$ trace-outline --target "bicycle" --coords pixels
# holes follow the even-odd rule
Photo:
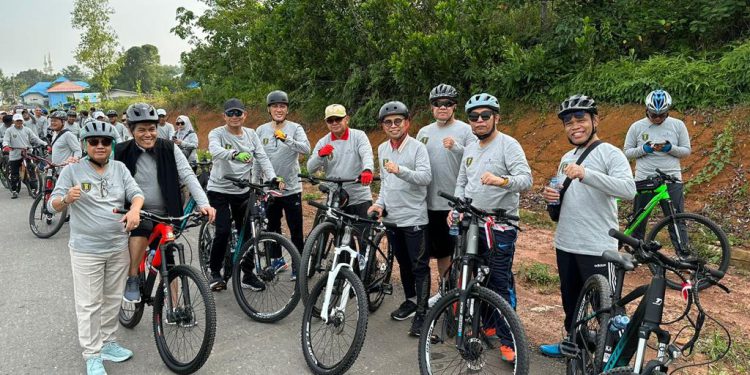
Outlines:
[[[10,172],[8,160],[8,156],[5,152],[0,159],[0,182],[5,189],[10,189]]]
[[[561,343],[561,351],[567,358],[568,374],[666,374],[671,363],[683,353],[692,351],[707,317],[713,320],[729,334],[722,325],[707,314],[700,303],[697,285],[703,281],[710,285],[716,285],[729,294],[729,289],[719,283],[725,272],[707,267],[701,259],[674,259],[660,251],[661,245],[657,242],[644,242],[611,228],[609,235],[629,246],[632,254],[606,250],[602,257],[615,265],[617,282],[613,293],[606,278],[600,275],[594,275],[587,280],[579,296],[569,337]],[[665,293],[667,288],[666,270],[677,274],[684,283],[683,298],[687,303],[684,312],[671,322],[664,322],[663,315]],[[621,297],[625,273],[633,270],[639,264],[652,265],[656,271],[648,284],[639,286],[625,296]],[[660,327],[677,322],[687,317],[694,331],[690,340],[680,347],[672,341],[670,333]],[[647,362],[647,344],[652,333],[657,338],[656,357]],[[642,298],[633,314],[626,320],[626,306],[638,298]],[[699,312],[695,323],[688,315],[694,303]],[[686,279],[680,273],[684,270],[690,270],[691,279]]]
[[[429,311],[421,331],[418,352],[421,374],[446,373],[495,373],[508,371],[507,366],[501,366],[499,357],[494,365],[487,357],[489,352],[498,357],[500,344],[492,332],[507,329],[515,351],[515,359],[512,370],[516,374],[528,374],[530,353],[524,328],[515,310],[499,294],[481,285],[488,279],[490,269],[484,263],[478,247],[480,225],[484,226],[489,249],[494,248],[494,235],[490,232],[495,223],[520,229],[510,221],[518,221],[518,217],[508,214],[502,208],[488,212],[473,206],[470,198],[461,199],[439,191],[440,196],[450,201],[453,209],[464,215],[459,227],[463,237],[457,240],[452,269],[461,270],[453,273],[455,278],[452,282],[456,287],[444,294]]]
[[[39,194],[39,182],[42,178],[41,174],[36,166],[32,155],[28,153],[28,148],[13,148],[11,149],[21,150],[22,160],[19,170],[19,182],[26,186],[29,194],[32,198],[36,198]],[[36,183],[32,185],[30,177],[30,173],[36,174]]]
[[[627,224],[623,233],[629,236],[646,220],[657,205],[661,205],[665,216],[653,226],[644,239],[646,243],[657,241],[663,245],[672,245],[674,249],[666,249],[669,254],[683,258],[695,257],[704,260],[710,268],[716,269],[725,273],[731,260],[731,245],[724,231],[715,223],[706,217],[692,213],[676,213],[668,192],[668,184],[682,182],[656,168],[656,174],[648,179],[637,183],[638,193],[653,192],[654,196],[645,207],[634,214]],[[667,278],[667,285],[672,289],[681,290],[681,281],[677,278]],[[705,280],[695,286],[700,290],[709,286]],[[649,264],[649,268],[654,275],[656,271],[653,264]]]
[[[212,165],[212,160],[206,160],[204,161],[194,161],[189,163],[194,171],[199,182],[204,191],[206,191]]]
[[[123,299],[118,316],[120,323],[127,328],[134,328],[140,321],[146,304],[153,306],[153,330],[158,352],[162,360],[171,371],[181,374],[190,374],[201,368],[208,359],[214,342],[216,330],[216,314],[215,303],[207,282],[196,269],[186,264],[183,246],[174,241],[183,231],[174,226],[187,219],[193,220],[184,228],[193,227],[200,225],[198,218],[203,215],[198,212],[192,212],[180,217],[166,217],[145,211],[140,211],[141,220],[150,220],[156,224],[149,238],[149,247],[144,252],[139,268],[141,302],[134,304]],[[126,210],[114,209],[115,214],[126,214]],[[179,263],[175,263],[175,252]]]
[[[391,225],[348,214],[339,209],[326,206],[310,200],[308,203],[322,210],[326,210],[328,216],[340,221],[343,233],[334,247],[330,271],[325,273],[325,277],[316,282],[304,304],[305,307],[301,331],[301,342],[304,357],[309,368],[316,374],[340,374],[346,372],[356,360],[364,343],[367,327],[369,294],[358,274],[365,273],[369,268],[365,261],[369,254],[364,255],[350,246],[354,241],[353,233],[357,224],[386,227]]]
[[[43,182],[41,191],[32,204],[29,214],[29,223],[32,233],[39,238],[48,238],[54,235],[60,230],[67,219],[67,206],[60,212],[49,210],[48,205],[49,200],[59,173],[59,169],[67,164],[55,164],[48,160],[35,156],[29,156],[33,159],[39,161],[43,160],[45,165]]]

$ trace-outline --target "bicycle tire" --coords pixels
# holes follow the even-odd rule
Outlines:
[[[312,230],[306,239],[302,253],[300,264],[301,265],[297,280],[301,298],[304,304],[306,303],[312,287],[321,279],[321,275],[330,270],[330,267],[333,261],[336,231],[336,225],[331,222],[322,222]],[[313,264],[319,253],[322,254],[319,265]],[[323,242],[320,242],[322,238]]]
[[[566,375],[583,375],[598,374],[602,371],[604,351],[607,337],[608,325],[610,318],[610,312],[601,313],[596,319],[597,326],[592,327],[588,324],[595,319],[589,319],[587,323],[576,326],[576,322],[596,311],[609,308],[611,304],[611,288],[608,281],[604,276],[596,274],[587,279],[577,301],[572,326],[569,330],[568,340],[577,344],[582,355],[586,355],[586,358],[575,358],[566,360]],[[591,337],[592,331],[596,334]]]
[[[32,186],[31,181],[29,177],[28,168],[26,168],[24,172],[23,183],[26,187],[30,197],[35,198],[39,196],[41,192],[39,188],[40,182],[43,178],[40,174],[38,170],[31,161],[29,163],[33,168],[35,172],[33,173],[37,176],[36,183],[36,187]],[[36,194],[33,192],[36,191]]]
[[[142,298],[141,302],[135,304],[122,300],[120,309],[118,313],[118,319],[120,323],[123,327],[131,329],[137,326],[141,320],[144,311],[145,305]],[[144,275],[139,273],[139,280],[143,286],[143,281]]]
[[[619,367],[607,371],[600,374],[601,375],[638,375],[638,374],[634,372],[632,367]]]
[[[470,352],[480,356],[469,363],[463,362],[469,358],[458,351],[454,338],[457,333],[455,329],[456,316],[454,312],[459,301],[461,290],[453,289],[441,298],[429,311],[420,335],[418,350],[418,357],[421,374],[434,374],[444,370],[450,373],[463,373],[460,369],[470,370],[470,373],[495,373],[506,372],[509,365],[502,362],[497,354],[499,350],[493,346],[493,339],[485,335],[484,330],[480,330],[478,336],[468,330],[464,331],[464,340],[468,340],[480,350]],[[528,374],[530,355],[526,334],[519,317],[507,301],[491,290],[476,284],[469,292],[467,301],[477,300],[484,306],[494,309],[504,320],[511,333],[511,337],[514,342],[516,357],[513,366],[513,374]],[[443,343],[446,350],[454,350],[458,358],[454,360],[447,359],[449,365],[455,363],[457,367],[453,368],[440,367],[439,363],[433,368],[437,360],[450,357],[439,353],[432,358],[433,350]],[[490,363],[481,355],[488,353],[493,358],[497,358],[498,365],[495,370],[485,368]],[[466,323],[466,327],[471,327],[471,323]],[[441,320],[446,315],[447,320]],[[443,331],[438,334],[437,330]]]
[[[1,165],[3,166],[0,166],[0,182],[4,188],[8,189],[10,188],[9,177],[8,173],[7,172],[7,168],[5,165]]]
[[[687,247],[690,255],[698,257],[706,261],[707,267],[726,272],[729,266],[731,257],[731,245],[725,233],[716,223],[704,216],[692,213],[681,213],[666,217],[659,221],[648,234],[646,238],[648,242],[656,240],[662,245],[662,250],[673,256],[677,256],[677,246],[670,233],[669,228],[673,226],[675,221],[684,226],[688,241],[687,246],[680,243],[680,247]],[[682,281],[677,276],[671,273],[667,273],[667,285],[673,290],[682,290]],[[701,290],[713,285],[704,279],[699,281],[695,287]],[[650,264],[649,269],[655,274],[654,266]]]
[[[280,246],[283,258],[289,257],[291,264],[291,272],[279,272],[273,269],[272,265],[261,265],[262,272],[259,276],[266,286],[265,290],[258,292],[250,291],[247,296],[241,285],[242,275],[242,261],[235,262],[232,274],[232,287],[236,301],[244,313],[253,320],[265,323],[270,323],[278,321],[289,315],[296,307],[300,298],[298,284],[285,276],[297,272],[300,264],[298,251],[289,239],[277,233],[269,232],[261,232],[258,238],[258,243],[263,245],[255,251],[266,251],[264,242],[273,242]],[[241,250],[243,256],[254,244],[253,240],[249,240],[243,246]],[[267,303],[280,302],[282,306],[264,309],[263,300]],[[280,296],[278,292],[286,293]]]
[[[386,242],[384,250],[381,244],[382,239],[388,240],[385,232],[380,232],[374,238],[372,242],[378,247],[371,249],[369,256],[367,273],[364,283],[368,299],[368,308],[370,312],[374,312],[381,306],[385,296],[384,284],[389,284],[392,275],[393,257],[390,243]]]
[[[209,263],[210,265],[210,257],[213,241],[215,230],[214,224],[206,221],[201,224],[198,239],[198,247],[199,255],[198,257],[200,269],[202,273],[207,280],[211,279]]]
[[[169,369],[178,374],[189,374],[193,373],[202,367],[208,359],[214,342],[216,330],[216,316],[215,303],[207,281],[193,267],[185,265],[173,266],[169,271],[169,279],[170,285],[176,279],[192,280],[195,287],[189,286],[189,294],[194,302],[202,304],[204,308],[204,313],[200,314],[192,303],[190,308],[181,310],[181,313],[189,316],[179,322],[169,323],[164,315],[165,295],[163,281],[159,284],[153,306],[153,328],[156,345],[160,356]],[[188,328],[192,334],[193,328],[200,326],[196,321],[199,316],[203,318],[205,329],[197,353],[193,356],[184,360],[176,357],[168,345],[175,340],[169,339],[170,333],[167,328],[173,327]],[[178,293],[177,300],[182,301],[184,294]],[[182,345],[182,348],[194,348],[194,345]],[[186,337],[185,333],[177,336]],[[198,333],[190,336],[198,336]]]
[[[62,212],[50,211],[45,207],[44,194],[39,194],[32,204],[29,214],[29,223],[32,233],[39,238],[49,238],[58,232],[65,222],[65,218],[67,217],[67,207],[64,207]],[[56,221],[52,220],[56,217]]]
[[[324,288],[327,282],[327,277],[318,280],[311,293],[304,309],[301,333],[301,340],[303,355],[308,366],[315,374],[322,375],[344,374],[355,362],[365,341],[368,319],[366,292],[360,279],[348,268],[341,268],[334,283],[334,288],[339,292],[338,296],[332,296],[329,308],[333,310],[338,304],[342,289],[346,282],[352,285],[348,299],[357,298],[352,308],[356,308],[356,324],[349,325],[345,324],[346,314],[336,316],[345,320],[342,322],[329,324],[323,321],[318,312],[321,307],[325,297]],[[314,328],[318,327],[338,329],[345,330],[347,326],[355,326],[355,331],[352,335],[334,334],[340,338],[345,336],[353,338],[351,343],[342,358],[335,362],[328,364],[316,355],[316,351],[313,347],[313,336],[321,337],[313,333]],[[320,307],[315,308],[316,304]]]

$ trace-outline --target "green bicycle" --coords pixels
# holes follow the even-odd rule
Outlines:
[[[657,205],[661,205],[665,216],[655,224],[646,236],[644,242],[649,243],[656,241],[662,244],[664,253],[684,259],[694,258],[704,261],[707,268],[725,273],[729,265],[731,254],[731,245],[725,233],[716,223],[704,216],[692,213],[676,213],[674,206],[668,192],[668,184],[682,182],[656,169],[657,174],[637,184],[638,193],[654,193],[653,197],[645,207],[634,214],[627,224],[624,233],[629,236],[643,223],[648,221],[649,216]],[[682,288],[682,280],[676,276],[668,276],[667,283],[670,288],[678,290]],[[701,290],[711,285],[705,280],[694,286]],[[657,271],[653,265],[648,266],[655,276]]]

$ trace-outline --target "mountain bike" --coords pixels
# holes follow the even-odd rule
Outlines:
[[[501,373],[528,374],[530,355],[525,330],[517,314],[508,302],[495,292],[481,285],[488,279],[490,270],[479,253],[479,235],[480,225],[484,228],[489,250],[494,248],[492,229],[496,223],[518,228],[512,221],[518,221],[518,217],[508,214],[502,208],[488,212],[473,206],[470,198],[461,199],[439,191],[440,196],[451,202],[453,209],[464,215],[459,230],[464,234],[456,246],[460,249],[454,255],[452,269],[459,271],[453,274],[457,279],[452,281],[457,287],[445,293],[429,311],[421,331],[418,352],[421,374],[447,373]],[[515,351],[515,360],[512,365],[500,363],[500,343],[494,333],[504,331],[508,332]]]
[[[653,226],[644,239],[646,243],[657,241],[662,244],[664,253],[681,258],[697,258],[703,260],[707,267],[726,273],[731,257],[731,245],[724,231],[715,223],[706,217],[692,213],[676,213],[671,199],[668,192],[668,184],[677,183],[681,181],[656,169],[656,175],[637,183],[638,193],[653,192],[654,196],[644,208],[635,213],[626,226],[624,233],[630,236],[640,224],[647,220],[651,213],[657,205],[661,205],[665,216]],[[681,280],[675,275],[670,274],[667,278],[667,286],[678,291],[681,287]],[[703,289],[711,285],[704,278],[695,286],[699,289]],[[649,268],[654,275],[657,271],[656,264],[650,263]]]
[[[49,200],[59,173],[59,169],[67,164],[55,164],[40,157],[30,156],[32,159],[44,161],[44,177],[41,184],[42,188],[32,205],[29,214],[29,223],[32,233],[39,238],[49,238],[58,232],[66,221],[67,217],[67,206],[64,207],[62,211],[49,210],[48,205]]]
[[[28,148],[13,148],[11,149],[21,150],[22,160],[19,172],[19,182],[24,185],[25,185],[29,194],[32,198],[36,198],[39,194],[39,181],[41,181],[42,177]],[[31,178],[32,174],[36,177],[36,181],[33,184]]]
[[[567,358],[567,374],[667,374],[671,363],[682,354],[693,350],[707,317],[713,320],[729,334],[719,322],[708,316],[700,302],[697,285],[704,281],[707,285],[716,285],[729,294],[729,289],[719,283],[725,272],[707,267],[704,261],[696,258],[676,259],[660,251],[661,245],[657,242],[644,242],[611,228],[609,235],[629,246],[632,254],[606,250],[602,257],[616,266],[617,282],[613,293],[609,282],[602,275],[594,275],[587,280],[579,296],[568,338],[561,343],[561,351]],[[687,304],[683,313],[671,322],[664,322],[663,313],[667,283],[665,276],[667,271],[677,274],[684,284],[682,295]],[[655,272],[649,283],[636,288],[625,296],[621,297],[625,273],[634,269],[639,264],[651,265]],[[693,331],[692,337],[684,344],[680,345],[673,341],[669,332],[661,327],[679,321],[687,317]],[[649,338],[653,334],[657,338],[656,357],[647,354]],[[626,306],[638,298],[642,298],[632,315],[627,319]],[[698,316],[694,322],[689,315],[693,305],[698,309]],[[682,277],[684,269],[689,271],[690,279]]]
[[[149,237],[149,246],[144,252],[139,268],[141,302],[133,303],[123,300],[118,317],[121,324],[127,328],[134,328],[140,321],[146,304],[153,306],[153,328],[157,349],[161,358],[171,371],[181,374],[190,374],[201,368],[209,357],[214,342],[216,330],[216,316],[215,303],[207,282],[196,269],[186,264],[183,246],[174,241],[183,232],[175,226],[187,219],[193,220],[185,228],[198,226],[202,215],[195,211],[179,217],[166,217],[145,211],[140,211],[142,220],[151,220],[155,225]],[[115,213],[124,214],[128,211],[115,209]]]

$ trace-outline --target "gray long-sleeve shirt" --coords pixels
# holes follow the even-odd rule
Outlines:
[[[332,134],[328,133],[317,142],[306,165],[310,174],[322,169],[325,173],[327,178],[342,179],[355,179],[365,170],[374,171],[374,159],[371,145],[367,136],[363,131],[349,128],[342,138],[332,139]],[[364,186],[359,183],[344,184],[344,189],[348,193],[350,205],[373,201],[370,186]],[[319,150],[330,143],[334,149],[332,155],[322,158],[318,156]]]
[[[123,124],[119,122],[115,122],[113,126],[119,138],[120,142],[124,142],[131,139],[132,137],[128,128]]]
[[[64,128],[69,130],[71,132],[79,139],[80,135],[81,128],[77,122],[73,122],[71,125],[68,121],[64,123]]]
[[[106,165],[104,173],[100,175],[95,171],[88,160],[84,160],[79,163],[71,164],[63,168],[57,181],[47,208],[54,211],[52,201],[63,197],[72,186],[81,185],[81,198],[69,206],[70,220],[70,231],[69,246],[73,251],[85,253],[105,253],[117,251],[126,251],[128,244],[128,234],[125,230],[124,224],[120,222],[122,215],[113,213],[113,208],[123,208],[126,201],[131,201],[138,196],[144,196],[124,164],[118,161],[112,160]]]
[[[420,225],[426,225],[428,221],[426,200],[427,196],[427,188],[432,179],[430,160],[425,146],[413,138],[407,136],[398,149],[394,149],[388,140],[378,147],[381,188],[378,198],[375,204],[386,209],[389,214],[382,220],[396,224],[400,227],[410,227]],[[399,165],[399,172],[395,174],[388,173],[384,166],[389,160]]]
[[[593,150],[582,163],[586,174],[582,181],[573,180],[566,192],[563,199],[554,241],[556,248],[570,253],[599,256],[606,250],[617,250],[617,240],[607,235],[610,228],[619,228],[616,198],[632,200],[636,193],[635,185],[630,167],[626,158],[622,151],[611,144],[603,143]],[[573,149],[562,157],[558,170],[558,178],[563,182],[566,176],[563,171],[566,166],[576,162],[583,150]]]
[[[635,179],[639,181],[654,175],[657,168],[673,177],[681,179],[681,170],[680,159],[688,156],[691,152],[691,145],[687,129],[683,121],[668,116],[662,124],[654,125],[647,117],[632,124],[627,133],[624,146],[624,152],[629,160],[636,160]],[[653,153],[646,153],[643,148],[644,143],[653,142],[669,141],[672,149],[667,152],[654,151]]]
[[[233,183],[223,177],[227,176],[238,178],[252,180],[253,165],[258,162],[265,178],[272,179],[277,177],[269,158],[266,154],[254,129],[242,128],[242,134],[238,136],[230,133],[226,125],[213,129],[209,134],[209,151],[212,155],[213,163],[209,180],[206,190],[229,194],[239,194],[247,192],[250,188],[242,189],[232,184]],[[245,163],[233,158],[235,153],[248,152],[253,158],[251,163]]]
[[[532,177],[530,168],[520,143],[515,139],[505,134],[499,132],[488,145],[480,146],[479,142],[472,143],[465,148],[456,185],[455,196],[472,198],[472,205],[481,208],[488,210],[499,208],[505,209],[509,214],[518,215],[520,192],[532,187]],[[481,183],[481,176],[486,172],[490,172],[496,176],[507,178],[509,182],[504,186],[485,185]]]
[[[4,138],[4,135],[7,130],[12,127],[13,127],[13,125],[7,126],[4,125],[6,124],[0,124],[0,141],[1,143]]]
[[[157,124],[157,137],[160,138],[171,141],[173,136],[175,132],[175,129],[173,124],[167,122],[163,125],[159,124]]]
[[[432,181],[428,187],[427,206],[429,210],[451,210],[448,201],[438,195],[439,190],[450,194],[455,191],[456,182],[460,168],[460,163],[463,156],[464,148],[478,139],[473,135],[470,125],[456,119],[449,126],[440,126],[435,122],[420,129],[416,138],[426,146],[430,161],[432,177]],[[450,150],[443,147],[443,139],[451,137],[456,141]]]
[[[3,139],[3,147],[8,146],[13,148],[9,154],[9,161],[21,160],[22,156],[22,149],[27,149],[33,146],[46,145],[47,143],[39,138],[29,127],[23,127],[19,128],[14,126],[6,129]]]
[[[286,183],[286,190],[282,193],[286,196],[302,192],[302,185],[298,176],[300,172],[299,156],[309,154],[310,150],[310,144],[303,127],[299,124],[289,121],[285,121],[281,129],[286,135],[286,140],[282,141],[274,137],[276,129],[272,122],[266,123],[257,127],[256,132],[266,153],[270,159],[274,170],[277,175],[283,177]],[[259,179],[262,175],[259,165],[254,165],[253,177]]]
[[[70,157],[74,156],[78,158],[82,157],[82,151],[80,143],[77,137],[70,131],[67,131],[61,134],[58,132],[53,132],[52,151],[51,159],[53,164],[62,164]]]
[[[197,158],[196,153],[197,155],[196,149],[198,148],[199,142],[198,135],[194,132],[176,132],[175,135],[176,139],[180,140],[181,144],[178,146],[183,152],[183,154],[188,154],[187,157],[188,161],[191,162],[196,161]]]

